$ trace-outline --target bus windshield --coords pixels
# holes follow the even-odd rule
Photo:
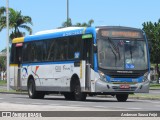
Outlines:
[[[146,44],[144,39],[139,40],[137,39],[116,39],[111,39],[106,37],[106,39],[104,38],[100,39],[97,41],[98,47],[98,59],[99,67],[104,69],[117,70],[145,70],[148,68],[147,59],[147,55]]]

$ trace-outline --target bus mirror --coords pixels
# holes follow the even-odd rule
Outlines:
[[[97,53],[97,45],[95,44],[93,45],[94,53]]]

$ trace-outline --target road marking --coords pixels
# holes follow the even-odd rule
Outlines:
[[[139,110],[144,108],[129,108],[127,109]]]

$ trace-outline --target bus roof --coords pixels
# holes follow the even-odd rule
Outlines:
[[[48,39],[62,37],[71,36],[83,34],[87,34],[92,33],[94,37],[96,34],[95,27],[68,27],[66,28],[55,29],[43,31],[38,32],[33,35],[30,35],[25,37],[17,38],[13,39],[12,43],[17,43],[24,42],[35,41],[39,40]]]
[[[73,30],[83,29],[85,27],[68,27],[66,28],[54,29],[42,31],[40,31],[34,34],[37,35],[46,34],[59,32],[63,32]]]
[[[67,27],[69,28],[65,28],[57,29],[49,30],[38,32],[34,35],[28,36],[24,38],[24,42],[27,42],[37,40],[49,39],[54,38],[62,37],[71,36],[83,34],[91,33],[95,34],[96,32],[95,33],[95,28],[93,27],[85,28],[87,27]]]

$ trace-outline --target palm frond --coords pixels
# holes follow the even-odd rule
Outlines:
[[[28,32],[30,33],[28,34],[32,34],[32,30],[29,26],[25,25],[21,25],[19,27],[24,29]]]

